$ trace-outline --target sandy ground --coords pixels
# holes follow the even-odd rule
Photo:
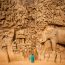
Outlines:
[[[43,61],[36,60],[34,63],[32,63],[27,59],[23,61],[16,61],[8,63],[7,62],[5,63],[6,62],[0,63],[0,65],[65,65],[65,63],[63,62],[59,63],[59,62],[54,63],[56,62]]]
[[[54,57],[51,57],[51,60],[47,60],[47,59],[46,57],[43,61],[39,60],[35,60],[34,64],[33,62],[32,64],[28,59],[28,58],[23,60],[23,59],[20,61],[12,61],[8,63],[7,53],[0,51],[1,52],[0,55],[0,65],[65,65],[65,54],[62,54],[62,55],[64,59],[61,59],[61,63],[59,59],[59,53],[58,56],[57,62],[53,62],[52,58]],[[4,63],[4,61],[5,61],[5,62]]]

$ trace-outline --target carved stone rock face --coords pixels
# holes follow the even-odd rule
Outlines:
[[[34,0],[19,0],[22,6],[23,3],[23,6],[28,7],[26,6],[30,7],[33,7],[34,5]]]
[[[6,50],[5,50],[7,53],[8,54],[13,58],[10,60],[14,60],[12,59],[16,60],[20,58],[18,57],[22,58],[19,56],[21,56],[20,54],[22,50],[23,57],[27,56],[25,55],[28,54],[27,57],[31,52],[31,50],[32,52],[34,48],[37,49],[39,55],[40,53],[43,55],[44,55],[46,51],[50,51],[48,52],[50,53],[52,52],[52,48],[49,48],[55,45],[53,45],[52,44],[52,40],[53,42],[53,44],[56,43],[65,44],[65,0],[0,0],[0,49],[4,49],[2,48],[6,47]],[[61,48],[65,48],[63,47],[64,46],[60,47],[60,45],[58,49],[62,50]],[[52,56],[51,58],[53,57],[54,59],[53,55],[55,54],[56,55],[54,52],[50,55]],[[11,52],[13,56],[12,56],[10,55],[10,51]],[[47,55],[44,56],[48,56],[51,54],[47,54]],[[15,52],[14,55],[13,54],[13,52]],[[42,50],[42,53],[41,52],[40,50]],[[18,56],[16,55],[19,54]]]

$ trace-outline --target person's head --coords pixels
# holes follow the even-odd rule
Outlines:
[[[34,55],[33,52],[32,55]]]

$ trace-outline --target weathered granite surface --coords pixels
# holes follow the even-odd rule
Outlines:
[[[20,59],[21,60],[24,56],[24,58],[29,56],[29,54],[33,52],[37,58],[36,52],[38,52],[39,57],[41,55],[43,55],[43,53],[47,54],[47,56],[45,54],[45,57],[49,56],[50,54],[50,60],[53,56],[53,62],[54,60],[54,53],[50,52],[52,51],[51,41],[49,40],[44,43],[39,41],[42,38],[43,39],[41,35],[44,34],[41,32],[45,30],[44,29],[48,26],[57,27],[55,28],[65,29],[65,0],[0,0],[0,46],[1,52],[2,52],[6,55],[7,55],[9,60],[6,61],[15,61],[16,58],[16,60]],[[60,54],[57,53],[57,57],[58,59],[58,55],[60,59],[60,55],[62,56],[62,52],[63,54],[65,50],[64,44],[63,46],[56,44],[58,45],[56,50],[60,53]],[[1,61],[5,61],[7,60],[3,60]],[[48,34],[51,35],[51,33]],[[58,60],[59,62],[61,61],[59,60]],[[21,55],[22,52],[22,57]],[[39,51],[40,50],[42,51]]]

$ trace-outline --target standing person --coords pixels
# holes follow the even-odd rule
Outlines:
[[[36,48],[34,48],[33,53],[34,51],[35,60],[38,60],[38,53]]]
[[[33,55],[32,53],[29,57],[30,62],[33,63],[34,63],[35,59],[34,53]]]

